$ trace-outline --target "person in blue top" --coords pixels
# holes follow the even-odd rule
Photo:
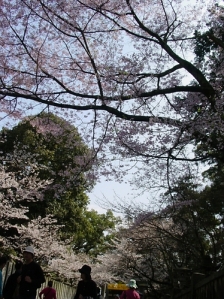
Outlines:
[[[6,264],[8,260],[9,259],[5,256],[1,256],[3,257],[0,257],[0,299],[4,298],[3,297],[2,292],[2,286],[3,282],[2,275],[2,271]]]

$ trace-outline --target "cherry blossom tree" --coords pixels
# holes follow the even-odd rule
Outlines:
[[[12,1],[2,0],[1,5],[1,83],[0,88],[2,116],[11,115],[17,117],[29,108],[50,109],[62,113],[69,119],[79,125],[83,135],[96,152],[100,151],[102,155],[98,155],[98,170],[105,175],[112,173],[119,179],[118,173],[122,170],[125,174],[137,162],[142,171],[137,170],[140,188],[145,177],[153,183],[160,178],[162,184],[173,172],[183,171],[186,163],[205,160],[208,156],[196,157],[192,152],[192,147],[197,136],[208,136],[214,128],[223,128],[222,109],[222,92],[221,81],[212,80],[211,70],[209,66],[205,71],[200,63],[196,63],[194,50],[196,41],[195,30],[207,31],[208,26],[213,26],[212,20],[221,14],[217,7],[216,16],[207,14],[207,8],[215,7],[215,1],[188,1],[172,0],[150,1],[124,0],[120,1],[88,0],[68,1],[16,0]],[[222,44],[220,32],[215,29],[209,36],[211,42],[220,48]],[[222,63],[215,73],[222,77]],[[108,160],[107,169],[100,159]],[[154,175],[148,174],[149,167]],[[112,155],[108,157],[108,149]]]
[[[173,295],[180,291],[189,287],[193,273],[201,273],[202,277],[207,276],[213,273],[223,267],[223,189],[222,185],[218,187],[216,180],[210,183],[206,186],[199,185],[197,180],[192,177],[183,177],[176,181],[166,193],[161,196],[160,207],[156,210],[151,207],[145,209],[141,206],[138,207],[133,205],[125,208],[121,205],[121,209],[125,214],[127,221],[123,228],[120,228],[119,233],[110,252],[108,252],[108,256],[114,256],[115,263],[112,265],[109,258],[103,257],[105,264],[124,281],[134,277],[140,281],[145,281],[150,295],[156,298],[160,298],[166,294]]]
[[[23,249],[28,245],[32,245],[35,249],[35,257],[42,265],[47,275],[70,284],[76,284],[80,274],[78,270],[84,263],[96,265],[98,260],[93,256],[105,251],[114,235],[114,228],[117,221],[110,210],[105,214],[100,215],[95,211],[87,211],[88,198],[84,191],[93,185],[92,176],[87,177],[91,169],[92,156],[87,147],[80,138],[76,129],[67,122],[49,113],[42,114],[37,117],[30,117],[25,119],[12,129],[3,128],[0,148],[1,152],[0,175],[0,207],[1,211],[0,218],[0,226],[1,246],[11,253],[12,257],[21,257]],[[113,279],[113,275],[99,264],[98,269],[102,268],[96,276],[99,283],[104,283]]]
[[[57,224],[60,224],[58,231],[61,241],[69,242],[75,252],[84,252],[89,254],[96,255],[105,251],[111,239],[113,238],[115,226],[118,220],[109,209],[105,214],[100,214],[93,210],[89,211],[88,206],[89,201],[86,191],[90,190],[94,183],[94,169],[93,165],[94,157],[79,135],[77,129],[66,121],[51,114],[42,113],[38,116],[29,117],[25,119],[12,129],[4,128],[2,132],[4,136],[0,146],[2,153],[2,161],[6,175],[12,174],[18,187],[15,189],[13,195],[14,197],[13,202],[14,208],[19,207],[25,207],[27,219],[32,220],[40,217],[44,218],[50,214],[57,220]],[[18,188],[21,188],[25,182],[31,191],[33,183],[33,191],[30,196],[23,190],[23,197],[18,200],[19,192]],[[36,183],[42,184],[47,187],[41,189],[35,189]],[[2,196],[6,202],[10,198]]]
[[[14,172],[5,172],[5,166],[1,166],[0,177],[1,175],[1,199],[0,203],[1,209],[1,215],[0,219],[1,223],[1,236],[6,237],[6,241],[11,236],[19,235],[18,230],[18,225],[22,223],[28,223],[28,218],[26,214],[28,212],[28,208],[20,204],[20,201],[27,200],[39,200],[39,201],[43,200],[42,196],[42,192],[50,183],[50,181],[41,181],[37,179],[36,174],[31,175],[28,180],[27,178],[22,180],[18,183]]]
[[[65,250],[65,246],[59,246],[57,232],[59,228],[53,219],[49,216],[43,219],[37,219],[30,222],[30,221],[27,215],[28,207],[24,207],[24,205],[20,204],[23,200],[30,201],[37,201],[41,202],[43,200],[42,195],[42,190],[48,186],[51,182],[46,180],[44,182],[37,179],[36,174],[30,176],[18,182],[14,173],[5,171],[4,166],[2,166],[0,171],[1,181],[1,198],[0,203],[1,215],[0,219],[2,246],[10,250],[13,249],[15,255],[19,256],[25,247],[30,243],[39,249],[41,251],[37,255],[37,258],[43,258],[48,262],[52,257],[60,254],[61,248]],[[49,247],[50,244],[54,246]]]
[[[42,194],[43,189],[48,187],[51,181],[41,181],[37,179],[36,174],[19,182],[15,177],[15,173],[6,171],[2,165],[0,171],[1,184],[0,191],[1,189],[0,208],[1,212],[0,217],[0,232],[1,248],[10,254],[12,258],[22,258],[22,252],[28,244],[32,245],[35,250],[35,258],[42,266],[47,276],[73,285],[77,285],[77,280],[81,278],[78,270],[84,263],[92,265],[94,277],[99,284],[103,284],[113,280],[118,277],[100,262],[95,261],[88,255],[84,253],[74,253],[70,244],[70,240],[60,240],[59,235],[60,226],[53,217],[53,215],[49,215],[31,220],[27,217],[28,207],[18,204],[26,200],[38,201],[40,205],[43,201]]]
[[[0,88],[2,118],[10,116],[19,117],[26,111],[41,110],[54,111],[77,125],[86,141],[91,146],[98,172],[103,175],[113,174],[118,181],[121,173],[134,173],[133,166],[138,166],[136,173],[139,187],[155,186],[155,182],[160,181],[159,186],[172,187],[172,180],[177,174],[185,172],[190,162],[212,161],[214,157],[222,157],[223,147],[223,9],[213,1],[193,1],[167,0],[156,1],[142,0],[101,0],[53,1],[33,0],[11,1],[1,0],[1,45],[0,56],[1,81]],[[102,256],[102,267],[108,264],[115,277],[126,278],[135,274],[148,279],[151,290],[155,293],[158,288],[168,290],[172,284],[166,277],[172,278],[172,268],[174,264],[184,261],[186,252],[182,238],[184,232],[186,219],[176,215],[172,209],[165,209],[156,213],[141,214],[130,230],[124,230],[124,236],[107,256]],[[189,213],[200,213],[189,208],[189,199],[186,203],[188,209],[182,211],[189,219]],[[198,46],[203,46],[203,59],[198,59]],[[113,256],[117,256],[118,264],[112,262]],[[180,219],[177,224],[172,217]],[[51,261],[55,268],[57,261]],[[180,208],[185,206],[181,200]],[[214,240],[212,232],[209,237]]]

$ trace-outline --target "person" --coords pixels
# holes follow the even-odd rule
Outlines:
[[[36,297],[36,293],[37,289],[41,287],[41,284],[45,282],[45,279],[43,271],[39,264],[37,264],[34,260],[34,250],[32,246],[27,246],[23,252],[24,263],[22,269],[21,275],[19,276],[17,280],[20,284],[19,291],[19,299],[35,299]]]
[[[0,259],[0,299],[4,298],[3,297],[2,288],[3,280],[2,271],[6,264],[8,260],[9,259],[5,256],[1,256]]]
[[[140,299],[140,296],[138,292],[136,291],[137,287],[136,281],[133,279],[131,279],[127,285],[128,285],[129,289],[125,291],[123,291],[120,297],[120,299]]]
[[[15,266],[15,272],[9,276],[5,285],[3,289],[3,298],[6,299],[18,299],[19,295],[19,285],[17,281],[17,280],[21,273],[22,269],[22,265],[23,265],[22,261],[16,261]]]
[[[76,293],[74,299],[89,299],[94,298],[92,299],[97,299],[97,284],[92,280],[91,275],[91,267],[87,265],[83,265],[83,266],[79,271],[81,274],[81,278],[82,280],[78,282]]]
[[[54,282],[50,281],[48,282],[48,286],[42,290],[39,294],[39,298],[42,299],[42,294],[44,295],[44,299],[56,299],[56,290],[52,287],[53,283]]]

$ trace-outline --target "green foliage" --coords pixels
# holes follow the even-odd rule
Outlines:
[[[18,163],[13,163],[7,162],[7,171],[15,172],[18,181],[31,176],[31,168],[36,174],[38,179],[42,181],[50,180],[50,184],[43,192],[43,202],[30,201],[26,198],[18,203],[15,202],[15,206],[23,205],[29,208],[27,215],[29,219],[33,219],[39,216],[44,217],[49,214],[54,216],[61,227],[60,232],[60,236],[62,240],[69,240],[76,253],[77,251],[95,254],[102,252],[106,249],[110,240],[114,236],[111,232],[115,227],[117,220],[109,210],[106,214],[99,214],[95,211],[88,211],[87,209],[89,202],[86,192],[90,190],[94,182],[88,178],[88,174],[91,170],[93,161],[90,150],[83,142],[75,127],[71,125],[66,121],[52,114],[47,114],[43,113],[37,117],[31,117],[23,121],[11,130],[4,128],[4,133],[8,136],[0,146],[5,158],[16,157]]]
[[[175,186],[168,192],[169,196],[169,201],[172,205],[167,216],[172,218],[174,222],[181,229],[181,236],[178,248],[178,252],[177,256],[184,267],[188,267],[194,271],[198,271],[206,274],[209,269],[204,263],[207,257],[211,257],[213,266],[213,270],[219,262],[222,262],[222,245],[224,241],[223,226],[224,198],[224,193],[220,193],[216,184],[212,184],[203,188],[192,182],[192,178],[188,177],[184,177],[177,182]]]
[[[89,211],[85,210],[82,218],[80,219],[79,228],[75,237],[76,237],[77,241],[74,240],[74,250],[77,252],[81,250],[89,254],[95,255],[104,253],[111,245],[111,241],[115,236],[115,224],[119,224],[120,220],[114,216],[112,212],[109,210],[104,214],[100,214],[93,210]]]
[[[162,196],[161,209],[157,210],[142,212],[136,215],[129,227],[124,229],[120,232],[124,239],[123,244],[124,249],[122,257],[119,261],[118,271],[122,269],[125,274],[147,282],[148,287],[151,292],[155,294],[155,298],[161,298],[169,294],[173,294],[175,288],[188,288],[191,281],[192,273],[196,272],[209,275],[219,269],[223,262],[223,247],[224,240],[223,223],[224,201],[224,192],[219,193],[218,185],[212,182],[207,186],[200,185],[193,177],[185,176],[176,180],[166,193]]]
[[[90,169],[91,165],[87,163],[83,163],[81,172],[77,157],[81,157],[84,161],[88,156],[88,148],[82,141],[75,127],[70,125],[69,123],[51,114],[42,113],[38,118],[30,119],[25,120],[11,130],[7,130],[7,139],[5,145],[8,151],[12,151],[16,146],[17,150],[26,151],[27,155],[30,159],[31,162],[37,163],[42,168],[39,168],[39,175],[40,179],[48,179],[53,176],[56,181],[62,181],[65,176],[65,171],[69,168],[79,171],[74,178],[77,180],[75,185],[84,184],[84,179],[82,174]],[[47,132],[49,128],[51,131]]]
[[[195,47],[194,52],[196,55],[196,59],[198,62],[202,62],[205,58],[206,54],[210,53],[211,50],[218,47],[208,38],[208,32],[202,33],[198,31],[195,31],[194,35],[195,37]]]

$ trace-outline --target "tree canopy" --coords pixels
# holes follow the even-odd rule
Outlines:
[[[95,254],[102,253],[107,247],[113,235],[113,230],[118,220],[113,215],[109,210],[106,214],[100,214],[95,211],[88,211],[89,200],[86,193],[94,184],[93,176],[91,175],[93,160],[91,152],[81,139],[75,127],[71,125],[66,121],[52,114],[43,113],[38,116],[25,119],[12,129],[3,128],[4,139],[1,144],[2,159],[3,163],[2,175],[8,176],[12,175],[15,181],[14,185],[4,187],[5,196],[2,196],[9,206],[13,200],[13,207],[23,209],[24,216],[20,219],[10,219],[10,223],[23,224],[39,217],[44,218],[50,215],[57,220],[57,225],[59,225],[58,234],[60,240],[70,244],[75,252],[84,252],[90,254]],[[8,237],[15,234],[3,225],[1,231],[7,231]],[[25,193],[17,200],[22,189]],[[24,189],[29,187],[30,189],[30,194]],[[11,189],[11,197],[7,194],[9,189]],[[40,187],[37,189],[38,182]]]
[[[159,176],[164,180],[168,177],[161,170],[166,166],[170,176],[184,167],[186,162],[206,160],[207,156],[199,157],[192,154],[191,148],[196,138],[208,136],[216,128],[223,129],[222,90],[222,63],[214,65],[214,55],[210,55],[209,51],[218,52],[220,63],[223,50],[222,33],[222,7],[215,6],[213,1],[201,1],[197,2],[176,0],[172,1],[139,1],[131,0],[113,1],[59,1],[26,0],[10,2],[6,0],[1,5],[2,20],[1,25],[1,81],[0,90],[2,111],[7,115],[19,116],[26,108],[39,103],[41,108],[55,109],[63,112],[67,119],[77,122],[83,126],[82,134],[91,141],[95,151],[109,149],[113,154],[111,161],[120,159],[119,170],[126,172],[131,163],[143,160],[157,175],[149,177],[150,181]],[[117,173],[118,169],[113,164],[108,171],[101,168],[102,174]],[[143,172],[139,180],[141,185],[145,176],[144,169],[140,166]],[[206,63],[198,62],[199,53]],[[205,43],[204,34],[209,39]],[[177,167],[182,160],[182,166]]]
[[[69,121],[79,127],[79,132],[91,149],[82,148],[90,160],[82,158],[75,162],[60,154],[68,151],[64,146],[62,151],[46,149],[41,138],[37,141],[32,136],[32,129],[27,137],[33,144],[32,152],[42,152],[43,161],[39,160],[38,177],[44,179],[49,176],[54,180],[38,186],[50,198],[46,211],[55,213],[61,225],[64,220],[68,228],[76,225],[78,239],[74,240],[74,250],[92,251],[78,226],[85,223],[91,245],[96,247],[95,240],[102,232],[93,229],[97,221],[102,222],[110,229],[113,216],[108,212],[105,218],[85,209],[86,202],[85,191],[91,181],[91,158],[98,156],[94,170],[102,175],[112,174],[119,180],[119,174],[131,173],[133,165],[137,166],[136,176],[139,188],[164,187],[168,192],[163,195],[162,209],[139,213],[135,209],[131,228],[121,230],[121,234],[111,246],[111,252],[100,257],[116,276],[124,279],[133,276],[146,279],[150,289],[157,297],[172,290],[173,283],[178,282],[174,272],[180,266],[187,267],[192,271],[200,271],[206,274],[206,260],[209,255],[214,268],[222,261],[223,225],[223,73],[223,7],[213,1],[149,0],[142,1],[134,0],[88,0],[66,1],[18,0],[12,1],[2,0],[0,10],[2,18],[1,27],[0,71],[1,76],[0,87],[2,117],[20,117],[29,109],[47,110],[62,115]],[[191,167],[201,165],[202,161],[210,164],[206,174],[211,182],[206,186],[201,186],[191,181]],[[64,163],[73,163],[80,170],[73,175],[86,186],[81,190],[70,181],[65,193],[64,177],[69,180],[71,172],[63,167],[61,173],[58,167]],[[84,218],[74,223],[70,220],[72,211],[83,212]],[[69,200],[81,193],[80,206]],[[61,229],[61,237],[67,239],[70,233]],[[61,203],[53,196],[56,192],[62,200]],[[25,192],[30,195],[30,186]],[[59,165],[56,157],[61,157]],[[47,135],[46,124],[43,129]],[[52,164],[43,163],[49,160]],[[25,174],[20,172],[19,177]]]
[[[189,287],[193,273],[201,273],[202,277],[206,277],[223,267],[223,250],[222,248],[224,239],[223,228],[223,212],[224,202],[223,193],[217,194],[217,186],[213,183],[209,186],[200,186],[194,177],[182,177],[176,181],[166,193],[161,196],[161,208],[156,211],[152,208],[144,211],[141,207],[138,209],[133,206],[125,212],[129,219],[129,223],[119,231],[117,241],[110,253],[112,255],[116,256],[116,263],[112,266],[109,259],[107,264],[114,272],[121,276],[123,281],[133,276],[140,281],[144,281],[147,286],[149,298],[162,298],[166,295],[169,299],[175,294]]]

